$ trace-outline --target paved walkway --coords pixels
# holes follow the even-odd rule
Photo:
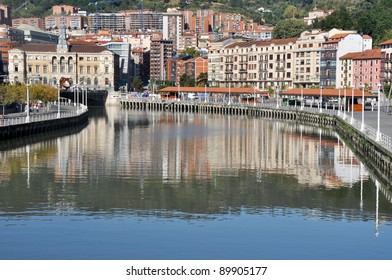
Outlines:
[[[381,109],[380,114],[380,132],[390,137],[392,137],[392,115],[385,112]],[[367,109],[364,113],[364,118],[365,124],[377,130],[378,120],[378,114],[377,110],[373,111]],[[354,119],[358,120],[360,123],[362,120],[362,113],[360,112],[354,112]],[[351,114],[349,111],[348,115],[351,119]]]

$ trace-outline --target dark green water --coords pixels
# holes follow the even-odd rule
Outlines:
[[[194,114],[180,114],[124,110],[114,107],[92,110],[89,125],[80,131],[71,131],[69,135],[51,135],[37,139],[2,143],[0,155],[0,259],[392,259],[392,207],[389,190],[376,180],[333,132],[294,124],[242,117]]]

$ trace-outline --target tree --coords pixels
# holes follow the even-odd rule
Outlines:
[[[180,56],[182,57],[187,56],[196,57],[200,56],[199,51],[197,51],[195,47],[185,47],[183,51],[180,52]]]
[[[302,20],[298,19],[286,19],[288,20],[283,20],[278,22],[278,23],[273,31],[273,37],[276,38],[290,38],[297,37],[304,31],[305,31],[307,27],[306,23]]]
[[[190,76],[186,74],[183,74],[180,78],[180,86],[194,87],[195,85],[195,79]]]
[[[133,80],[131,85],[137,93],[138,92],[142,92],[143,90],[143,86],[144,86],[143,82],[139,76],[135,76]]]
[[[202,72],[197,78],[196,80],[197,86],[204,86],[208,85],[208,73],[204,72]]]
[[[298,13],[298,9],[294,6],[292,5],[288,5],[285,10],[283,16],[287,19],[291,18],[295,18],[296,17]]]

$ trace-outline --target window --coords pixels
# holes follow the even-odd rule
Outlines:
[[[98,66],[94,66],[94,74],[98,74]]]
[[[32,65],[28,65],[28,72],[31,73],[32,71]]]
[[[109,67],[107,66],[105,66],[105,74],[109,74]]]
[[[16,63],[14,66],[14,72],[18,72],[18,65]]]
[[[84,67],[82,66],[81,65],[79,70],[80,74],[83,74]]]
[[[40,67],[41,66],[37,65],[35,67],[35,72],[38,73],[40,72]]]
[[[47,65],[44,65],[43,68],[43,73],[47,73]]]
[[[87,66],[87,74],[91,74],[91,66]]]

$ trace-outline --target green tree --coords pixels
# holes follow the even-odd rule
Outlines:
[[[303,20],[297,19],[286,19],[288,20],[283,20],[279,22],[278,23],[273,31],[273,37],[276,38],[289,38],[298,37],[302,32],[306,30],[308,26],[306,24]]]
[[[134,77],[134,78],[131,84],[131,85],[137,93],[138,92],[142,92],[143,90],[143,86],[144,86],[143,82],[139,76],[138,76]]]
[[[197,78],[196,80],[197,86],[203,86],[208,85],[208,73],[204,72],[202,72]]]
[[[186,74],[183,74],[180,78],[180,86],[194,87],[195,85],[195,79],[192,77]]]
[[[284,18],[288,19],[291,18],[295,18],[298,14],[298,9],[294,6],[292,5],[288,5],[285,10],[283,14]]]
[[[185,47],[180,53],[180,55],[181,57],[186,56],[196,57],[200,56],[199,51],[194,47]]]

